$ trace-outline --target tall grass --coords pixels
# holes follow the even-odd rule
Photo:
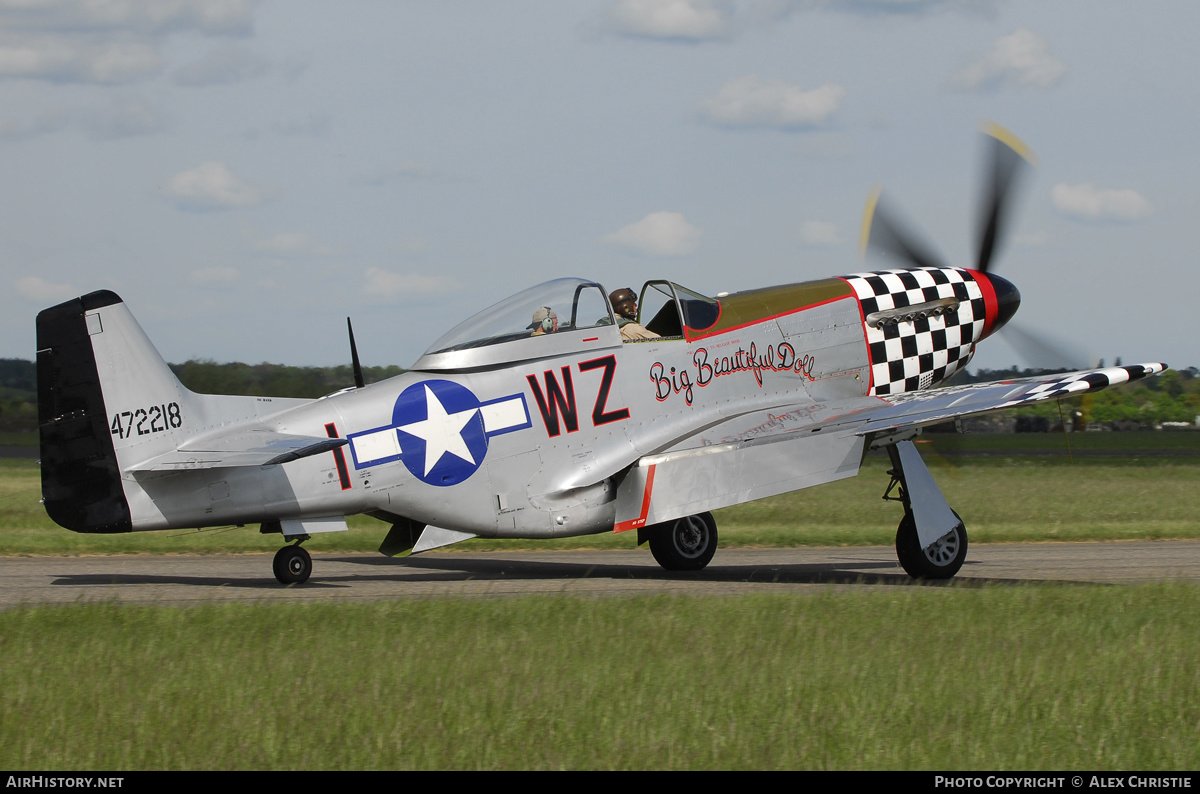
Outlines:
[[[1180,584],[1130,587],[908,587],[776,596],[588,599],[551,597],[274,606],[218,605],[184,609],[103,605],[9,610],[0,618],[0,769],[248,769],[448,768],[461,769],[1124,769],[1187,770],[1200,764],[1200,589]]]

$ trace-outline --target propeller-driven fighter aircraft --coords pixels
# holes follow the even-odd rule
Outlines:
[[[893,465],[886,493],[904,506],[896,537],[898,560],[913,578],[950,578],[962,567],[968,546],[964,523],[946,502],[911,441],[927,424],[1096,390],[1162,372],[1164,363],[1096,369],[1049,377],[940,388],[1019,308],[1017,287],[989,270],[1013,187],[1027,155],[1021,143],[998,127],[990,129],[990,168],[974,269],[946,266],[872,198],[864,224],[864,240],[894,261],[892,268],[709,298],[668,280],[648,280],[635,303],[589,279],[563,278],[532,287],[474,315],[438,339],[407,373],[365,386],[354,354],[357,386],[314,400],[196,394],[180,384],[116,293],[100,290],[44,310],[36,319],[43,502],[53,521],[76,532],[106,533],[251,524],[284,537],[273,570],[282,584],[307,581],[313,564],[302,543],[313,534],[347,529],[346,516],[363,513],[392,524],[380,550],[387,554],[424,551],[473,537],[544,538],[633,531],[667,570],[698,570],[710,563],[718,542],[712,510],[856,475],[867,450],[886,448]]]

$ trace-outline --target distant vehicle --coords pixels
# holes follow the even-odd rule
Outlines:
[[[885,494],[904,505],[895,545],[902,567],[913,577],[950,578],[961,568],[968,548],[965,525],[947,503],[910,440],[924,425],[1099,389],[1164,371],[1164,363],[1104,368],[1038,378],[935,389],[970,360],[978,344],[1008,322],[1021,302],[1016,286],[988,271],[1024,146],[1003,130],[992,128],[992,185],[985,198],[978,259],[973,269],[944,266],[870,201],[864,237],[904,266],[711,298],[667,280],[650,280],[641,288],[636,319],[651,338],[625,342],[607,290],[595,281],[567,277],[529,288],[465,320],[434,343],[409,372],[380,383],[352,387],[317,400],[201,395],[181,386],[116,293],[101,290],[44,310],[36,319],[43,502],[52,520],[73,531],[103,533],[252,524],[289,542],[275,556],[274,573],[281,583],[305,582],[313,567],[303,542],[315,534],[347,529],[346,516],[364,513],[391,524],[381,552],[419,552],[474,537],[547,538],[632,530],[667,570],[698,570],[710,563],[718,543],[714,509],[854,476],[868,449],[886,448],[894,467]]]

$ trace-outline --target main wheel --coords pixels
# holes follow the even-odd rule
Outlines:
[[[911,512],[906,513],[898,528],[895,541],[897,556],[902,567],[912,577],[918,579],[949,579],[959,571],[965,560],[968,542],[964,523],[956,512],[959,523],[953,530],[937,540],[927,549],[921,548],[914,519]]]
[[[281,548],[274,557],[273,566],[274,575],[281,584],[297,584],[307,581],[312,571],[312,562],[310,554],[302,547],[298,545],[292,545]]]
[[[665,570],[701,570],[710,562],[716,550],[718,539],[715,520],[710,513],[705,512],[656,525],[650,535],[649,544],[654,558]]]

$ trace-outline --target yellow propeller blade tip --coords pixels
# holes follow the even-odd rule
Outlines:
[[[860,234],[859,254],[861,259],[865,259],[870,237],[872,223],[877,204],[882,191],[882,187],[876,184],[870,191],[864,212]]]
[[[990,121],[986,121],[981,124],[981,131],[985,134],[996,139],[1010,148],[1029,163],[1036,165],[1038,160],[1032,149],[1013,133],[1000,125]]]

